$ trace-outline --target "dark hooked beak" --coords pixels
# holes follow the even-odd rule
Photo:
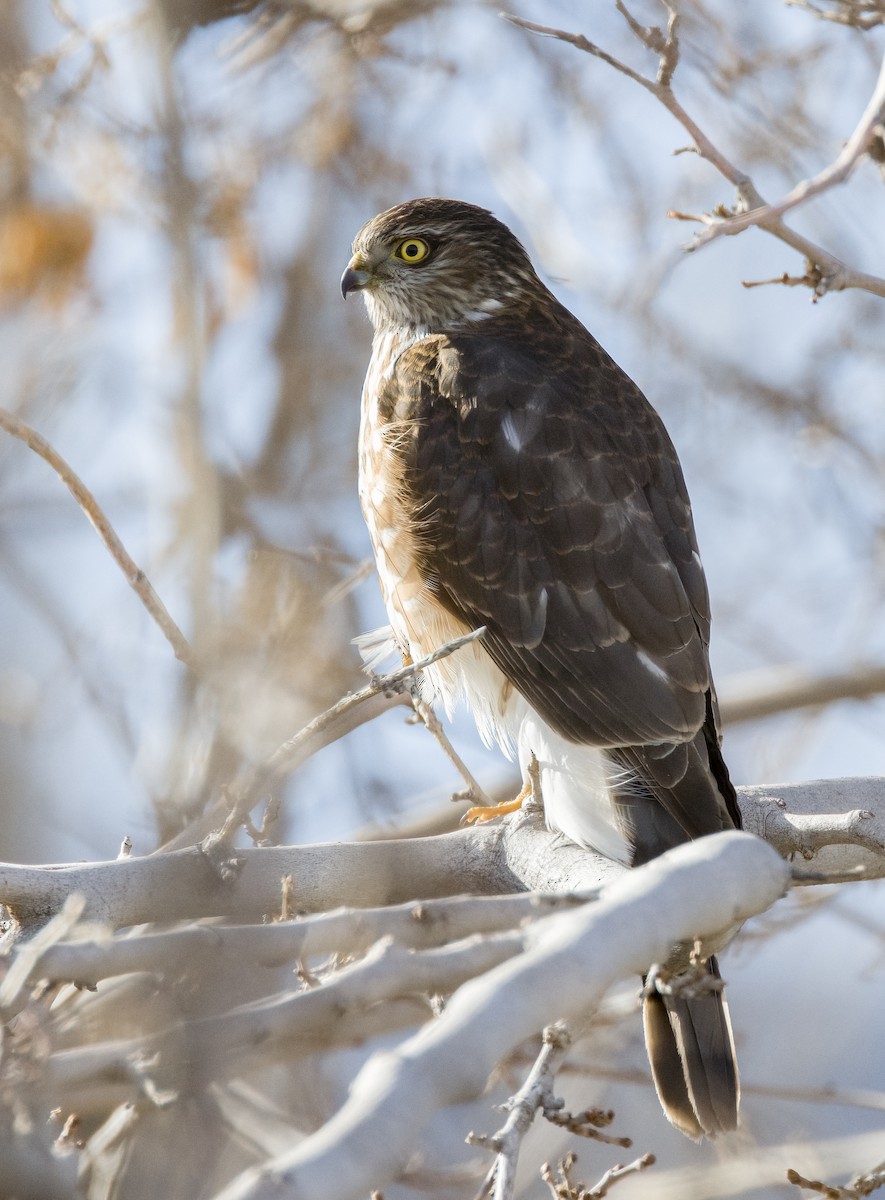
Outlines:
[[[341,277],[341,291],[345,300],[350,292],[361,290],[367,286],[371,278],[370,273],[364,270],[358,270],[351,266],[348,266]]]

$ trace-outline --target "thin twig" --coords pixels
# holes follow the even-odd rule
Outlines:
[[[413,694],[411,698],[414,709],[427,729],[437,741],[444,752],[461,776],[467,786],[466,797],[459,795],[455,799],[468,798],[475,804],[482,806],[491,806],[493,802],[454,748],[432,706],[418,695]]]
[[[613,1113],[592,1109],[576,1114],[565,1112],[563,1102],[553,1095],[553,1080],[571,1045],[571,1038],[565,1023],[559,1022],[545,1028],[542,1035],[542,1047],[524,1084],[504,1105],[510,1114],[500,1130],[491,1136],[469,1133],[467,1142],[493,1151],[497,1158],[485,1178],[476,1199],[513,1200],[520,1147],[539,1109],[548,1121],[577,1135],[624,1147],[632,1145],[630,1138],[617,1138],[600,1131],[613,1120]]]
[[[191,663],[192,653],[188,642],[160,599],[143,570],[134,562],[92,493],[68,464],[40,434],[6,409],[0,409],[0,428],[24,443],[48,464],[65,484],[96,531],[105,546],[142,602],[147,611],[169,642],[177,658],[184,663]]]
[[[625,1165],[616,1165],[606,1172],[597,1184],[587,1193],[586,1200],[596,1200],[607,1195],[611,1186],[619,1180],[629,1175],[641,1172],[656,1162],[654,1154],[646,1153],[630,1163]]]
[[[478,1135],[472,1132],[466,1138],[468,1144],[481,1146],[494,1152],[496,1158],[484,1181],[476,1200],[481,1200],[490,1194],[496,1200],[513,1200],[518,1158],[521,1144],[546,1096],[551,1094],[552,1081],[571,1044],[571,1038],[565,1025],[558,1023],[545,1028],[542,1035],[542,1047],[530,1072],[521,1088],[506,1103],[509,1115],[503,1127],[493,1135]]]
[[[581,35],[528,21],[509,13],[502,13],[506,20],[533,33],[563,41],[604,62],[654,96],[688,132],[698,155],[710,163],[737,191],[738,213],[720,211],[718,221],[714,215],[701,218],[707,229],[685,248],[692,251],[710,242],[712,228],[736,233],[749,224],[757,226],[803,255],[810,265],[805,277],[816,301],[827,292],[855,288],[885,298],[885,279],[854,269],[832,254],[786,225],[774,206],[768,205],[749,176],[732,163],[713,143],[677,100],[672,90],[672,76],[678,51],[674,21],[660,48],[657,80],[644,76]],[[878,103],[881,122],[882,75],[856,132],[857,143],[867,149],[872,135],[866,128],[870,112]],[[656,39],[628,14],[623,2],[617,5],[638,38],[650,48],[656,49]],[[838,182],[838,172],[853,165],[840,157],[833,166],[828,186]],[[795,203],[808,197],[808,185],[822,190],[818,178],[798,187],[806,189]],[[728,222],[745,221],[741,228]],[[796,205],[791,201],[783,210]]]
[[[811,13],[822,20],[853,27],[865,32],[881,24],[885,24],[885,9],[880,0],[850,0],[847,5],[836,0],[836,10],[828,11],[820,8],[806,0],[784,0],[788,6],[802,9]]]
[[[572,1180],[572,1171],[577,1162],[577,1155],[570,1152],[557,1166],[558,1178],[555,1177],[549,1163],[544,1164],[541,1171],[541,1177],[548,1186],[554,1200],[599,1200],[608,1195],[610,1188],[622,1178],[642,1171],[654,1164],[656,1160],[653,1154],[647,1153],[628,1164],[617,1164],[605,1172],[598,1182],[589,1188]]]
[[[885,1162],[882,1162],[868,1172],[855,1176],[847,1187],[836,1185],[829,1185],[821,1181],[807,1179],[793,1169],[788,1169],[787,1174],[788,1182],[802,1188],[816,1192],[827,1200],[862,1200],[881,1188],[885,1187]]]
[[[221,828],[204,839],[203,845],[205,852],[213,854],[228,842],[266,789],[276,780],[299,764],[305,746],[311,744],[327,730],[360,706],[380,695],[387,697],[404,693],[409,683],[419,672],[485,635],[485,626],[452,640],[425,657],[388,674],[373,676],[369,684],[355,693],[350,693],[310,722],[291,738],[283,743],[256,769],[231,789],[234,798],[229,812]]]
[[[765,228],[769,223],[776,221],[786,213],[847,179],[857,164],[868,152],[877,127],[885,117],[885,57],[883,57],[877,82],[871,97],[854,131],[835,160],[815,176],[800,182],[781,200],[744,213],[729,216],[726,220],[711,225],[696,235],[695,246],[701,246],[721,236],[732,236],[754,225]]]

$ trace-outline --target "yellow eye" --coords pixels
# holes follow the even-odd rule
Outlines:
[[[430,253],[430,247],[427,242],[419,238],[409,238],[400,242],[396,247],[393,253],[394,256],[405,262],[413,264],[419,263],[426,259]]]

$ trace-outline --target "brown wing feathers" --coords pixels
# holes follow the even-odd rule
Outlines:
[[[469,624],[487,624],[486,647],[512,681],[565,737],[602,746],[636,745],[690,736],[702,723],[709,679],[705,644],[699,635],[694,610],[706,621],[706,590],[695,566],[687,497],[655,494],[675,478],[666,459],[674,453],[656,416],[626,376],[613,376],[601,349],[583,371],[572,354],[566,370],[522,351],[516,341],[479,335],[430,338],[400,358],[392,385],[407,395],[414,430],[404,467],[424,533],[424,566],[444,603]],[[684,509],[670,540],[681,544],[683,562],[673,563],[648,496],[658,508]],[[427,370],[434,343],[438,366]],[[615,381],[619,387],[610,395],[602,391]],[[651,470],[662,457],[664,471]]]

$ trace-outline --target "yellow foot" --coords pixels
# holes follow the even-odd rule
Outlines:
[[[514,799],[494,805],[484,806],[474,806],[467,810],[462,819],[462,823],[485,823],[495,818],[518,810],[532,792],[532,782],[526,782],[520,792]]]

